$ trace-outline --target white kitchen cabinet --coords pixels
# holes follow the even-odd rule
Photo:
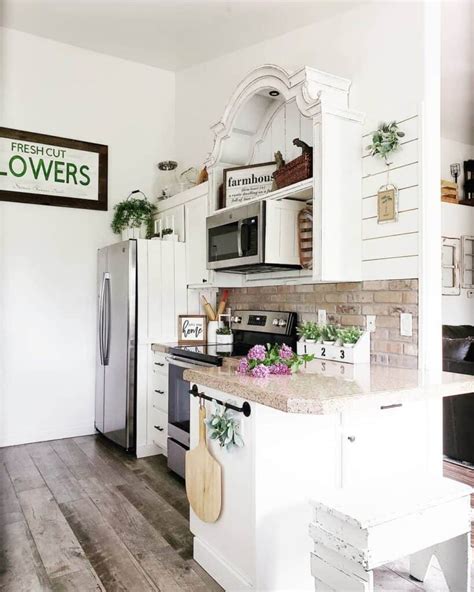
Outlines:
[[[207,204],[207,189],[206,192],[185,204],[186,252],[186,276],[188,285],[208,284],[209,280],[209,272],[206,267],[207,260],[206,237],[207,239],[206,228]]]
[[[379,404],[370,409],[360,413],[348,412],[342,414],[342,450],[341,463],[343,487],[363,486],[374,474],[380,481],[409,473],[419,474],[424,471],[428,463],[429,425],[429,405],[424,401],[384,406]]]
[[[240,82],[225,109],[221,120],[213,126],[214,146],[206,164],[209,175],[209,196],[210,214],[216,210],[224,170],[232,167],[252,165],[271,160],[278,150],[287,162],[293,160],[300,152],[293,144],[293,138],[298,137],[313,147],[313,177],[267,194],[259,199],[274,200],[288,199],[300,201],[302,205],[310,201],[313,207],[313,265],[311,271],[289,270],[278,272],[248,274],[244,282],[254,285],[270,280],[279,283],[291,280],[309,282],[325,282],[361,281],[362,277],[362,160],[361,155],[363,114],[348,108],[351,81],[306,66],[292,74],[275,65],[264,65],[255,69]],[[293,225],[286,235],[289,241],[295,241],[297,225]],[[272,249],[282,242],[275,228],[275,240],[268,243]],[[272,97],[269,88],[278,91]]]
[[[222,512],[217,522],[209,524],[203,522],[190,510],[190,527],[194,537],[194,559],[229,592],[249,590],[286,590],[313,591],[314,583],[308,565],[312,545],[307,529],[312,517],[309,500],[317,497],[318,491],[378,482],[388,477],[397,479],[398,484],[416,473],[417,477],[441,475],[441,400],[426,398],[383,407],[382,397],[377,402],[350,404],[343,411],[322,415],[284,412],[250,401],[252,415],[235,414],[240,421],[244,447],[228,451],[219,447],[215,441],[208,440],[209,449],[222,467]],[[191,448],[198,443],[199,400],[191,400]],[[199,391],[241,407],[244,399],[200,385]],[[206,403],[207,414],[213,409],[213,404]]]
[[[178,235],[178,239],[181,243],[185,241],[185,216],[184,205],[179,205],[170,208],[164,209],[162,205],[167,202],[160,202],[158,206],[159,213],[155,217],[155,221],[161,220],[161,224],[162,230],[166,228],[173,228],[174,232]]]
[[[165,353],[159,352],[152,352],[148,379],[147,402],[147,443],[148,447],[155,450],[155,454],[160,452],[166,455],[167,447],[168,419],[168,364]]]

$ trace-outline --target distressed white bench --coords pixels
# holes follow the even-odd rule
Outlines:
[[[310,535],[314,541],[314,551],[311,555],[311,569],[317,591],[356,592],[369,592],[373,590],[373,569],[405,556],[410,556],[410,575],[420,581],[424,580],[433,556],[438,559],[451,592],[470,592],[470,521],[471,517],[470,496],[472,490],[469,486],[447,479],[441,478],[436,480],[417,483],[401,481],[389,486],[364,489],[341,489],[323,493],[312,504],[314,508],[314,521],[310,525]]]

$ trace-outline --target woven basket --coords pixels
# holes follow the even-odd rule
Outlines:
[[[278,189],[285,187],[312,177],[312,154],[308,153],[305,153],[289,162],[273,173],[274,178]]]

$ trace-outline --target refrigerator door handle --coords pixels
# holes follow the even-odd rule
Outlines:
[[[111,303],[110,280],[110,274],[105,272],[104,277],[104,332],[103,330],[104,338],[104,343],[103,347],[104,355],[104,364],[106,367],[109,363],[110,347],[111,319]]]
[[[105,365],[104,362],[104,307],[105,285],[105,278],[106,274],[104,272],[102,279],[102,281],[99,298],[99,309],[98,330],[99,352],[101,366]]]

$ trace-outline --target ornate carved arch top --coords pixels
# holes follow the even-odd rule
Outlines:
[[[252,110],[251,98],[265,90],[277,90],[284,101],[295,100],[300,112],[307,117],[312,117],[318,112],[320,103],[324,102],[341,109],[347,109],[351,81],[308,67],[304,67],[293,73],[289,73],[284,69],[275,65],[262,65],[247,75],[236,88],[224,111],[222,119],[211,128],[214,133],[214,146],[206,164],[209,169],[221,161],[224,141],[231,138],[237,117],[247,109]]]

